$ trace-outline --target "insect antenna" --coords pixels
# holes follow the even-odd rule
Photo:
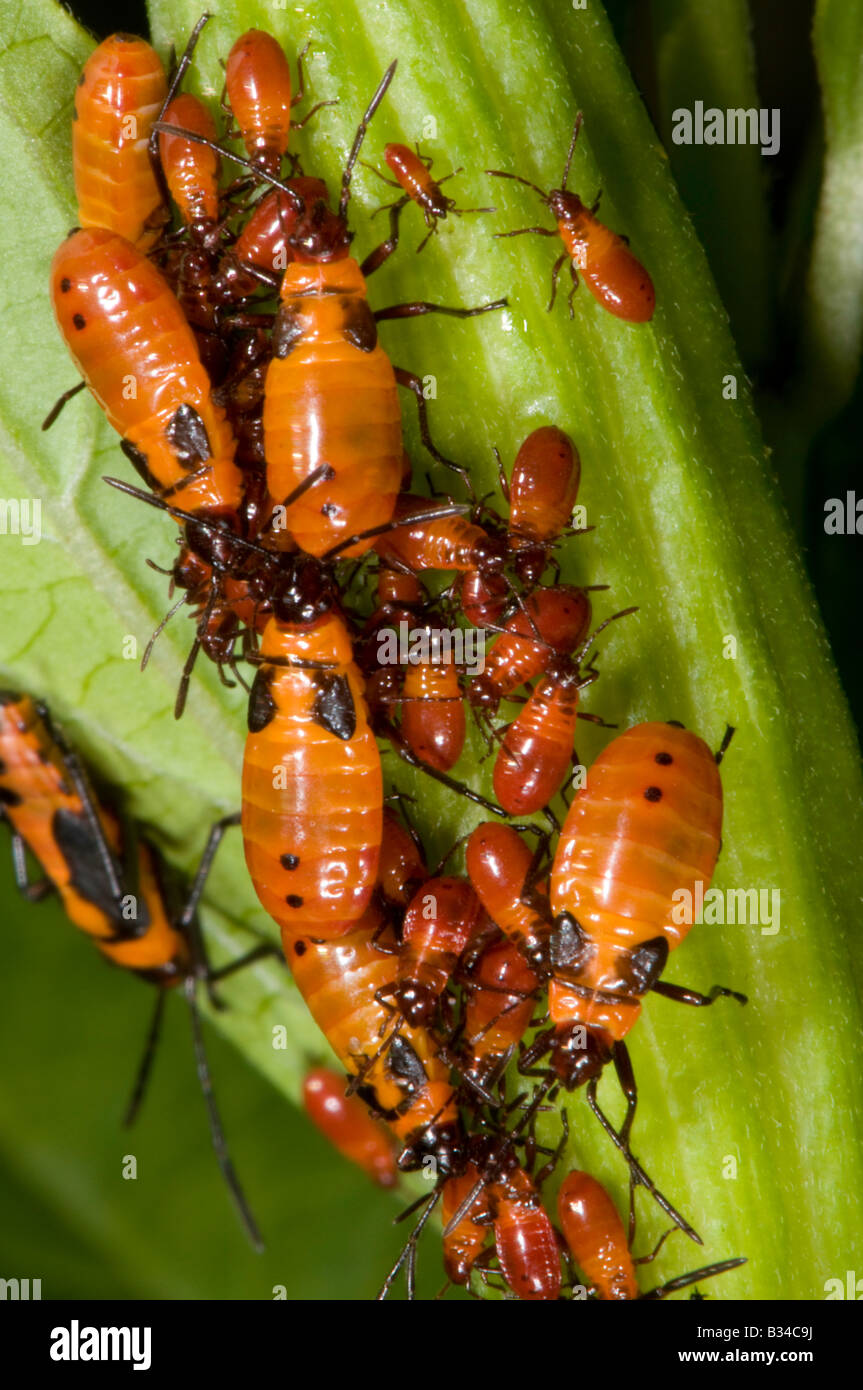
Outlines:
[[[185,591],[178,600],[171,606],[154,631],[146,646],[141,663],[141,671],[145,670],[149,662],[156,641],[171,619],[187,600]]]
[[[561,186],[561,190],[565,191],[566,189],[571,167],[571,163],[575,147],[583,122],[583,114],[580,110],[576,116],[574,124],[570,143],[566,160]]]
[[[532,182],[519,175],[505,171],[486,169],[485,173],[491,176],[504,178],[513,181],[518,182],[528,187],[537,193],[544,203],[547,203],[548,199],[547,193]]]
[[[277,188],[286,195],[297,212],[302,213],[305,207],[305,200],[289,184],[268,173],[252,161],[231,151],[201,135],[188,129],[158,120],[152,128],[153,131],[176,135],[195,143],[205,145],[224,158],[248,169],[259,179]]]
[[[350,195],[350,187],[353,170],[360,152],[369,124],[385,94],[393,78],[398,60],[394,59],[384,74],[367,108],[357,129],[352,146],[342,176],[338,214],[343,220],[346,216]]]
[[[170,196],[159,152],[158,141],[158,134],[160,123],[179,88],[186,71],[190,65],[200,34],[212,15],[205,11],[199,18],[190,35],[179,63],[174,73],[166,96],[158,115],[157,121],[151,129],[148,144],[148,155],[165,204],[170,208]]]
[[[120,491],[170,515],[180,522],[191,523],[215,532],[224,533],[224,527],[213,519],[175,507],[162,499],[123,480],[109,476],[103,476],[103,481]],[[276,554],[241,536],[235,535],[231,537],[232,542],[256,554],[263,556],[272,561]]]

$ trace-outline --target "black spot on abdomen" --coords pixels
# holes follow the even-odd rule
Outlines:
[[[175,450],[178,461],[188,471],[212,457],[212,449],[206,428],[200,416],[191,405],[184,403],[179,406],[166,429],[166,435]]]
[[[317,724],[343,741],[349,741],[356,732],[357,718],[356,709],[347,676],[326,672],[320,672],[315,679],[317,691],[312,710],[312,718]]]
[[[368,301],[363,298],[353,298],[343,301],[344,316],[342,332],[345,339],[362,352],[368,353],[374,350],[378,339],[376,322]]]
[[[276,712],[276,707],[271,690],[273,667],[260,667],[254,679],[249,700],[247,724],[250,733],[259,733],[270,723]]]

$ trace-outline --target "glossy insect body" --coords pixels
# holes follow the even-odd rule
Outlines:
[[[622,1221],[609,1195],[599,1182],[589,1174],[577,1170],[568,1174],[559,1189],[557,1206],[560,1226],[573,1260],[586,1278],[595,1297],[602,1301],[625,1301],[637,1299],[660,1299],[701,1280],[738,1267],[746,1261],[741,1258],[728,1260],[690,1272],[644,1294],[639,1291],[635,1266],[651,1256],[636,1261],[631,1253]]]
[[[396,1185],[398,1174],[392,1143],[384,1127],[369,1114],[367,1107],[355,1096],[347,1096],[345,1077],[321,1066],[307,1074],[303,1083],[303,1101],[306,1112],[316,1126],[343,1156],[358,1166],[379,1186],[389,1188]]]
[[[211,238],[219,217],[219,156],[213,148],[164,131],[159,134],[160,156],[168,188],[184,222],[198,242]],[[215,124],[208,108],[192,94],[180,94],[170,102],[163,119],[166,124],[185,128],[213,142],[217,139]]]
[[[448,571],[494,570],[502,568],[505,556],[505,544],[462,515],[455,514],[426,521],[420,520],[408,525],[398,525],[378,539],[375,548],[386,564],[419,572],[429,569]],[[424,511],[439,511],[438,503],[402,492],[396,504],[393,520],[399,522],[407,518],[421,516]]]
[[[59,329],[85,381],[115,429],[123,436],[124,448],[149,487],[185,510],[235,514],[242,495],[242,476],[233,461],[234,440],[223,411],[214,404],[192,331],[179,303],[161,273],[130,242],[108,230],[93,228],[74,231],[55,253],[51,271],[52,302]]]
[[[384,901],[391,906],[406,908],[421,884],[428,880],[428,871],[418,842],[402,824],[389,807],[385,805],[383,815],[383,832],[379,865],[379,886]]]
[[[590,599],[584,590],[565,585],[552,588],[537,589],[526,598],[524,605],[504,625],[504,632],[497,638],[486,655],[484,670],[469,684],[468,697],[473,706],[490,714],[495,713],[501,700],[544,671],[555,655],[568,655],[579,645],[589,628],[591,617]]]
[[[412,574],[405,574],[381,564],[377,572],[377,606],[365,623],[359,649],[364,670],[369,674],[383,664],[391,667],[395,663],[389,658],[392,635],[398,632],[402,620],[412,629],[424,601],[424,592],[418,580]]]
[[[403,669],[398,663],[398,645],[396,639],[403,621],[412,630],[417,620],[417,614],[423,603],[423,590],[414,576],[397,572],[382,565],[378,567],[377,586],[378,605],[366,622],[357,649],[357,659],[367,678],[367,697],[373,720],[382,719],[389,721],[402,693]]]
[[[651,319],[655,308],[655,292],[650,275],[629,249],[626,240],[606,227],[596,216],[599,200],[590,208],[577,196],[566,189],[573,153],[583,119],[580,112],[575,121],[561,187],[548,193],[521,177],[500,171],[487,171],[498,177],[513,179],[533,189],[549,209],[557,224],[557,230],[565,249],[553,269],[551,308],[555,297],[558,273],[565,260],[569,258],[574,290],[578,283],[577,272],[581,273],[590,292],[605,309],[615,316],[631,323],[642,323]],[[553,235],[544,229],[529,228],[522,230]],[[521,231],[499,234],[506,236],[520,235]]]
[[[578,492],[581,471],[579,454],[568,435],[555,426],[544,426],[532,432],[519,449],[508,485],[510,508],[508,544],[514,554],[516,573],[527,583],[538,583],[546,564],[548,550],[570,521]]]
[[[167,96],[167,81],[158,55],[144,40],[117,33],[96,47],[84,67],[75,96],[75,117],[73,127],[73,168],[80,226],[109,229],[146,250],[156,241],[167,214],[148,151],[149,134]]]
[[[445,773],[454,766],[462,752],[466,731],[466,721],[458,670],[449,654],[409,663],[405,671],[402,696],[401,732],[411,750],[425,763]]]
[[[325,941],[303,938],[286,942],[286,957],[297,985],[314,1018],[347,1071],[362,1081],[361,1091],[392,1130],[402,1146],[398,1164],[403,1171],[422,1165],[423,1156],[434,1155],[444,1176],[460,1166],[463,1139],[448,1070],[430,1033],[424,1028],[411,1028],[381,999],[392,992],[396,971],[396,944],[376,904],[371,905],[360,924],[338,940]]]
[[[477,627],[500,626],[511,592],[511,588],[505,576],[500,573],[469,570],[461,574],[457,590],[463,614],[467,622]]]
[[[634,1264],[624,1227],[613,1201],[599,1182],[584,1171],[572,1171],[564,1180],[558,1193],[558,1216],[561,1228],[573,1259],[601,1300],[612,1301],[637,1299],[639,1293]]]
[[[297,204],[282,190],[277,188],[270,191],[257,203],[234,244],[221,260],[217,284],[219,292],[227,299],[243,299],[262,290],[262,280],[246,267],[250,267],[266,275],[281,275],[295,256],[290,241],[301,215]],[[317,178],[298,177],[290,181],[289,187],[309,205],[328,199],[326,185]]]
[[[549,983],[550,1018],[559,1025],[573,1020],[597,1031],[603,1040],[624,1038],[640,1013],[639,997],[659,978],[669,950],[679,945],[690,925],[674,921],[675,894],[687,889],[692,895],[697,882],[709,887],[719,850],[722,816],[722,789],[716,758],[701,738],[673,724],[648,723],[635,726],[613,740],[591,767],[587,784],[576,794],[561,833],[551,875],[551,909],[574,923],[573,960],[564,978]]]
[[[437,180],[431,175],[432,159],[402,144],[392,143],[385,147],[384,155],[386,163],[395,176],[395,183],[391,180],[384,181],[402,189],[406,195],[401,204],[391,205],[399,209],[409,198],[422,209],[428,231],[426,236],[417,248],[418,252],[422,250],[431,236],[437,229],[437,223],[451,214],[459,217],[467,213],[493,212],[493,208],[459,208],[455,200],[444,193],[440,186],[462,170],[457,169]]]
[[[331,596],[311,568],[300,572],[300,584],[307,583],[309,599],[275,600],[274,615],[263,635],[260,652],[262,662],[251,692],[243,778],[243,831],[247,865],[259,900],[281,928],[285,947],[297,936],[334,937],[351,930],[368,907],[376,881],[381,840],[383,791],[380,755],[368,723],[361,676],[353,662],[351,641],[344,619],[333,609]]]
[[[512,940],[504,939],[491,944],[481,953],[466,985],[466,1005],[462,1041],[465,1059],[459,1063],[463,1073],[482,1084],[497,1071],[499,1065],[521,1041],[531,1021],[539,981]]]
[[[557,222],[559,234],[568,255],[593,296],[611,314],[630,323],[642,323],[651,320],[655,307],[655,292],[651,277],[620,236],[609,229],[595,216],[595,209],[587,207],[576,194],[561,190],[554,190],[549,194],[548,205]]]
[[[455,877],[430,878],[417,891],[406,912],[402,930],[402,947],[399,953],[395,1001],[407,1021],[415,1026],[432,1022],[438,1002],[453,974],[460,958],[483,921],[482,907],[472,887],[466,880]]]
[[[160,161],[167,185],[188,234],[181,239],[171,238],[160,252],[159,263],[194,332],[202,362],[212,382],[221,382],[229,359],[229,344],[219,319],[219,301],[214,282],[214,257],[225,233],[219,221],[220,198],[219,183],[220,161],[215,148],[162,130],[158,137]],[[215,124],[207,107],[191,94],[182,94],[173,98],[165,112],[164,120],[167,125],[180,126],[213,142],[217,139]]]
[[[326,466],[330,473],[287,507],[286,524],[303,550],[318,556],[351,537],[390,521],[402,473],[401,416],[394,369],[377,340],[377,328],[366,297],[365,281],[358,263],[347,256],[326,263],[289,265],[282,282],[281,303],[273,334],[273,359],[268,369],[263,420],[269,491],[276,500],[285,501],[317,469]],[[343,556],[361,555],[373,545],[370,537],[344,549]]]
[[[278,176],[289,138],[292,89],[290,69],[284,53],[276,39],[264,31],[252,29],[243,34],[234,44],[228,56],[225,71],[227,96],[250,159],[271,175]]]
[[[391,143],[385,147],[384,158],[405,193],[423,209],[428,226],[433,226],[433,219],[445,218],[455,206],[454,201],[446,196],[430,172],[430,165],[419,154],[403,144]]]
[[[386,611],[391,607],[398,609],[407,608],[415,611],[423,602],[423,591],[421,585],[414,576],[380,565],[377,574],[377,592],[379,609]]]
[[[393,212],[392,235],[365,258],[362,267],[347,254],[352,237],[346,218],[353,169],[369,124],[395,73],[395,61],[386,71],[361,120],[343,173],[338,210],[332,211],[323,198],[303,203],[298,224],[289,240],[295,256],[283,279],[273,337],[273,358],[267,375],[264,411],[264,438],[270,494],[287,507],[286,523],[301,549],[319,557],[337,549],[342,556],[362,555],[373,543],[369,532],[390,522],[403,472],[404,455],[397,382],[415,393],[423,442],[435,458],[464,476],[464,471],[437,451],[429,435],[421,379],[401,369],[395,370],[378,343],[377,319],[419,316],[442,308],[425,302],[396,305],[373,313],[368,303],[366,276],[382,266],[397,244],[397,211]],[[471,309],[445,309],[455,317],[470,317],[501,307],[501,301]]]
[[[466,850],[467,871],[479,898],[490,917],[524,955],[534,968],[541,971],[545,967],[551,930],[550,915],[543,910],[542,897],[528,884],[533,858],[527,845],[512,827],[493,822],[478,825],[469,838]]]
[[[519,1299],[528,1301],[553,1300],[558,1298],[561,1288],[560,1254],[553,1226],[543,1207],[539,1193],[531,1178],[523,1169],[515,1168],[490,1187],[490,1205],[494,1220],[495,1247],[500,1267],[506,1282]]]
[[[473,1268],[485,1244],[491,1229],[491,1217],[487,1187],[481,1187],[471,1206],[450,1233],[443,1236],[444,1265],[448,1277],[455,1285],[464,1285],[468,1283]],[[442,1196],[442,1219],[445,1230],[463,1203],[480,1181],[480,1172],[474,1163],[469,1163],[463,1173],[448,1178],[444,1184]]]
[[[522,711],[505,731],[494,769],[494,791],[500,805],[509,815],[527,815],[539,811],[550,802],[560,789],[571,766],[580,685],[576,672],[562,677],[545,676],[530,696]]]

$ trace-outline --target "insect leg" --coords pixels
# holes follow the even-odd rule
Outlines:
[[[701,1238],[695,1230],[675,1208],[658,1188],[629,1149],[621,1141],[620,1136],[599,1106],[596,1098],[597,1082],[595,1077],[587,1085],[587,1099],[591,1109],[608,1135],[627,1161],[633,1180],[647,1189],[659,1205],[674,1222],[682,1230],[697,1244],[703,1244]]]
[[[376,321],[380,321],[415,317],[436,313],[461,318],[469,318],[507,307],[508,299],[504,297],[489,303],[471,308],[453,307],[431,303],[426,301],[417,301],[398,304],[376,311],[374,315]]]
[[[687,988],[663,981],[659,981],[652,986],[652,991],[677,1002],[697,1007],[708,1006],[714,1003],[719,997],[729,997],[737,999],[741,1004],[745,1004],[749,1001],[746,995],[722,986],[714,986],[707,995]]]
[[[137,1071],[131,1095],[122,1122],[124,1127],[130,1127],[135,1121],[146,1091],[161,1030],[166,995],[164,990],[158,989],[156,1003],[146,1037],[144,1049]]]
[[[678,1277],[661,1286],[640,1295],[641,1299],[652,1300],[664,1299],[673,1293],[693,1284],[701,1279],[711,1277],[738,1267],[747,1262],[745,1257],[739,1257],[707,1266],[700,1269]]]
[[[12,850],[13,868],[16,886],[21,894],[31,903],[38,902],[54,889],[54,885],[51,879],[47,877],[35,882],[30,881],[27,867],[25,842],[18,834],[12,833]]]
[[[221,1121],[214,1096],[199,1014],[195,997],[196,982],[194,975],[189,975],[184,984],[185,997],[189,1006],[198,1076],[208,1113],[212,1143],[222,1173],[243,1225],[254,1248],[260,1252],[265,1247],[238,1180],[229,1154]]]
[[[552,268],[551,283],[551,296],[547,308],[547,312],[551,311],[555,302],[558,284],[558,279],[560,271],[568,256],[568,252],[564,251],[559,255]]]
[[[237,812],[219,819],[212,827],[191,888],[178,922],[178,928],[184,932],[191,923],[198,908],[201,897],[216,854],[226,829],[240,824],[242,813]]]
[[[83,379],[75,386],[62,393],[41,424],[41,428],[44,432],[49,429],[57,419],[67,402],[85,388],[86,383]]]
[[[411,391],[414,395],[416,401],[419,419],[420,433],[423,445],[437,462],[459,475],[471,497],[476,496],[468,470],[442,455],[433,443],[429,429],[427,404],[423,391],[423,383],[419,377],[405,369],[395,367],[395,374],[398,384]]]

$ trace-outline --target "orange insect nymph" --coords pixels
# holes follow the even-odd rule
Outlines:
[[[289,64],[282,48],[273,36],[262,30],[252,29],[242,35],[230,49],[225,70],[227,96],[250,159],[276,177],[279,173],[282,157],[287,149],[291,124],[292,86]]]
[[[326,465],[330,474],[287,506],[286,524],[300,546],[310,554],[321,555],[345,539],[390,521],[401,479],[403,451],[401,417],[395,371],[378,342],[376,322],[367,301],[364,275],[353,258],[343,257],[326,263],[289,264],[282,283],[280,308],[273,332],[273,357],[267,374],[263,420],[269,491],[276,500],[286,500],[316,470]],[[371,537],[343,550],[344,557],[362,554],[372,546]]]
[[[435,1156],[442,1176],[460,1165],[463,1137],[448,1068],[430,1031],[423,1027],[411,1028],[382,999],[394,986],[398,958],[395,941],[374,901],[351,931],[335,940],[318,940],[313,937],[285,940],[285,957],[308,1008],[346,1070],[361,1083],[363,1089],[402,1146],[397,1164],[402,1171],[420,1167],[425,1155]]]
[[[75,363],[114,428],[123,436],[124,449],[150,488],[188,511],[236,512],[242,497],[242,475],[234,463],[235,441],[223,410],[212,401],[210,380],[202,364],[193,332],[177,299],[161,272],[130,242],[110,229],[94,228],[75,230],[57,249],[51,267],[51,297],[57,324]]]
[[[379,1187],[390,1188],[397,1183],[398,1174],[392,1142],[383,1126],[369,1114],[367,1106],[356,1096],[346,1094],[347,1083],[345,1077],[321,1066],[308,1073],[303,1081],[303,1101],[306,1112],[315,1125],[343,1156],[361,1168]]]
[[[591,1294],[601,1301],[660,1300],[699,1281],[736,1268],[746,1262],[744,1258],[734,1258],[691,1271],[643,1294],[639,1290],[636,1274],[636,1265],[650,1262],[659,1251],[668,1233],[661,1237],[652,1254],[634,1259],[623,1223],[611,1198],[602,1185],[588,1173],[576,1170],[568,1173],[559,1190],[557,1206],[560,1225],[572,1259],[589,1282]]]
[[[346,623],[333,606],[332,594],[311,563],[300,568],[292,593],[275,598],[274,615],[262,636],[260,666],[251,692],[244,763],[242,821],[246,861],[259,900],[281,928],[285,947],[298,936],[339,937],[354,927],[370,903],[377,876],[382,831],[383,789],[380,755],[368,721],[361,674],[353,661],[352,644]]]
[[[553,306],[560,269],[568,259],[573,283],[569,298],[572,317],[572,295],[577,287],[579,271],[590,292],[609,313],[630,323],[644,323],[652,318],[655,307],[655,290],[649,273],[629,249],[626,239],[608,228],[597,217],[599,198],[590,207],[566,188],[574,149],[583,120],[579,111],[575,122],[561,186],[547,193],[521,176],[498,170],[487,170],[489,174],[519,182],[533,189],[549,209],[557,224],[556,231],[533,227],[495,234],[499,237],[510,237],[527,233],[561,237],[565,249],[554,265],[552,276],[552,293],[549,309]]]
[[[160,156],[168,187],[184,221],[197,238],[204,239],[217,222],[219,214],[219,155],[211,145],[196,142],[161,130],[159,137]],[[164,124],[186,128],[214,143],[217,137],[215,123],[209,110],[199,99],[190,94],[181,94],[173,99],[164,113]]]
[[[84,67],[75,96],[73,135],[73,170],[80,226],[107,228],[148,250],[158,238],[167,216],[148,146],[151,129],[167,96],[167,79],[159,56],[144,40],[120,33],[109,37],[94,50]]]

